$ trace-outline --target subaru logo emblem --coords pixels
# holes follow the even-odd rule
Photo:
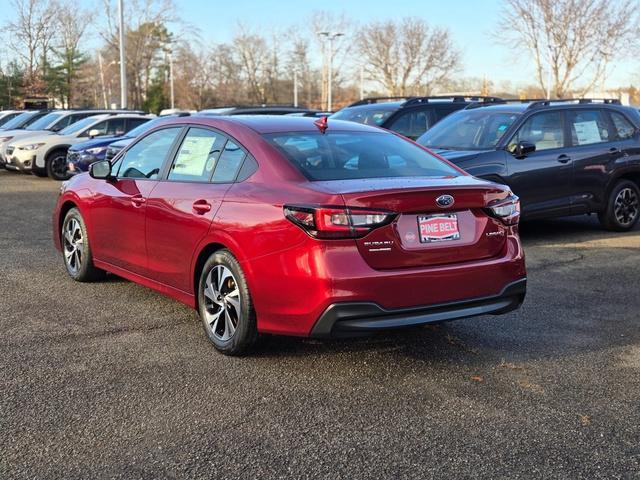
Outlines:
[[[436,198],[436,201],[437,205],[443,208],[449,207],[453,205],[455,201],[453,196],[446,194],[440,196]]]

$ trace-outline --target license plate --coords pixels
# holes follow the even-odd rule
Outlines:
[[[423,243],[456,240],[460,238],[457,216],[456,214],[435,214],[437,215],[417,216],[420,241]]]

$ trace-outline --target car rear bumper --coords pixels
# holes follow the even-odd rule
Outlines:
[[[347,302],[335,303],[329,306],[320,317],[309,335],[314,338],[324,338],[364,334],[384,330],[402,328],[488,314],[502,314],[516,309],[523,303],[526,293],[526,277],[508,284],[498,295],[432,305],[394,309],[386,309],[373,302]]]

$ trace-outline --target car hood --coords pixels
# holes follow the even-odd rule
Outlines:
[[[476,157],[482,153],[486,151],[482,150],[457,150],[434,148],[430,148],[431,151],[437,154],[453,163],[456,163],[472,159]]]
[[[129,145],[135,139],[131,137],[127,137],[117,141],[110,144],[110,146],[121,149]]]
[[[124,138],[121,136],[110,136],[108,137],[102,137],[82,142],[70,148],[70,150],[76,151],[100,147],[107,146],[113,143],[117,140],[121,140]]]

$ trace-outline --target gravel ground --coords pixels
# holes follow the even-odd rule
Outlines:
[[[627,478],[640,479],[640,341],[639,320],[640,228],[624,235],[602,231],[594,218],[584,217],[525,224],[522,229],[529,270],[529,293],[522,310],[499,317],[482,317],[364,339],[321,342],[279,337],[265,338],[252,358],[230,358],[217,354],[207,341],[192,309],[113,275],[104,283],[78,284],[69,279],[51,241],[50,216],[59,186],[52,181],[0,171],[0,252],[0,478]]]

